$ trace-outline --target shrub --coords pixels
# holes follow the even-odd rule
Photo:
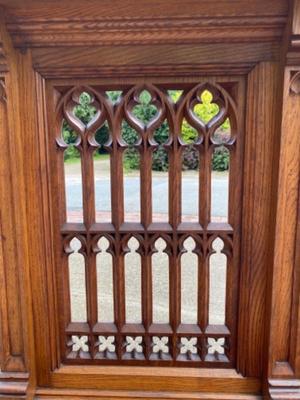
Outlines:
[[[216,171],[223,171],[228,170],[229,166],[230,157],[228,149],[223,146],[220,146],[215,149],[213,156],[212,165],[212,169]]]
[[[187,170],[189,169],[194,170],[198,168],[199,163],[198,150],[192,144],[197,140],[198,134],[197,130],[190,125],[186,120],[183,120],[181,133],[182,139],[185,143],[191,145],[184,152],[182,169]],[[157,149],[153,152],[153,161],[152,168],[156,171],[166,171],[168,168],[168,156],[166,151],[162,145],[167,142],[169,135],[169,130],[167,122],[165,120],[162,125],[154,132],[154,139],[159,145]],[[137,169],[139,166],[139,158],[136,152],[132,148],[138,137],[137,133],[127,122],[123,121],[122,126],[122,136],[124,141],[129,145],[129,149],[125,152],[124,156],[125,168],[130,169]],[[218,106],[212,102],[212,94],[208,91],[204,91],[201,96],[202,104],[197,104],[194,109],[194,113],[203,121],[206,123],[218,113]],[[132,112],[137,118],[145,123],[149,122],[153,118],[156,113],[156,108],[150,104],[150,95],[147,91],[143,91],[140,96],[140,104],[135,107]],[[90,103],[91,99],[89,93],[82,93],[80,97],[80,105],[76,106],[74,112],[77,117],[85,124],[89,122],[95,114],[96,110]],[[221,146],[215,150],[213,157],[212,166],[213,170],[221,171],[229,169],[229,155],[228,151],[225,147]],[[107,153],[103,146],[107,141],[109,137],[109,128],[106,122],[95,134],[96,140],[100,145],[99,153]],[[63,129],[63,137],[67,144],[74,144],[78,135],[64,122]],[[65,152],[65,159],[70,159],[78,157],[80,153],[71,145]],[[117,101],[120,91],[111,91],[106,93],[113,102]],[[169,92],[174,102],[178,101],[182,91],[177,91],[173,90]],[[230,123],[227,118],[220,129],[224,133],[229,132],[230,128]]]

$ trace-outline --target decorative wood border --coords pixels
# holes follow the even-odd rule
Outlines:
[[[110,65],[96,67],[71,67],[69,66],[52,68],[46,65],[39,66],[35,66],[35,70],[41,74],[45,79],[58,78],[87,78],[92,79],[102,77],[110,78],[118,76],[119,78],[140,77],[144,77],[150,74],[154,77],[164,77],[168,78],[175,77],[188,77],[192,75],[204,75],[215,76],[220,74],[225,75],[244,75],[254,67],[254,63],[248,62],[250,63],[236,64],[176,64],[169,64],[157,65],[153,64],[120,66]]]
[[[299,400],[300,398],[300,380],[298,379],[284,380],[277,379],[279,380],[269,380],[269,391],[270,399],[273,400]]]
[[[289,85],[290,94],[299,95],[300,93],[300,71],[291,71],[290,86]]]
[[[7,99],[5,83],[4,79],[1,79],[0,77],[0,101],[4,102],[5,104],[7,100]]]
[[[3,73],[8,72],[8,66],[4,50],[3,45],[0,41],[0,74]],[[0,10],[1,12],[1,7]]]
[[[299,268],[296,257],[297,241],[297,227],[299,195],[300,149],[300,142],[298,133],[300,128],[300,109],[299,84],[300,71],[292,67],[285,67],[283,90],[283,102],[281,128],[281,150],[279,163],[278,194],[276,217],[276,227],[274,247],[271,315],[270,336],[269,376],[272,380],[272,385],[276,385],[276,377],[280,386],[280,379],[285,379],[288,385],[288,379],[296,379],[300,373],[299,356],[300,346],[297,340],[299,319],[298,308],[298,300],[299,292],[296,286],[299,281]],[[289,397],[281,397],[284,399]]]
[[[162,400],[166,399],[179,400],[254,400],[262,400],[261,395],[241,394],[215,393],[203,392],[180,392],[168,391],[160,392],[148,391],[150,392],[142,391],[124,391],[102,390],[58,389],[52,389],[38,388],[36,394],[38,399],[55,399],[72,400],[88,398],[88,399],[119,400]]]
[[[258,42],[263,41],[267,42],[279,40],[282,36],[284,26],[286,22],[286,17],[238,17],[224,18],[200,17],[176,18],[158,18],[140,19],[134,18],[126,19],[113,19],[107,20],[100,18],[79,20],[75,18],[55,20],[35,20],[26,18],[20,19],[16,22],[8,22],[7,27],[16,47],[29,47],[86,46],[94,42],[101,46],[105,45],[170,44],[178,44],[179,39],[181,44],[202,43],[215,43]]]

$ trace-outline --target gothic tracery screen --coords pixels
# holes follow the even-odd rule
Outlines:
[[[54,87],[54,116],[50,123],[52,138],[52,180],[54,231],[56,235],[57,277],[60,329],[61,357],[65,363],[157,365],[231,367],[235,364],[240,241],[241,187],[241,153],[243,138],[239,118],[242,107],[239,103],[239,82],[221,81],[167,84],[77,85],[60,84]],[[225,172],[216,172],[214,167],[223,163]]]

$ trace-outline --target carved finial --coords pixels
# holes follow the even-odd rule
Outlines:
[[[0,78],[0,101],[6,102],[7,98],[6,95],[6,91],[5,84],[4,80],[1,80]]]
[[[300,93],[300,71],[295,73],[292,76],[290,84],[290,93],[294,94],[295,95],[299,95]]]

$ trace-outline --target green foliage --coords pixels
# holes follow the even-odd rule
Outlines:
[[[216,148],[213,156],[212,165],[212,169],[215,171],[224,171],[229,169],[229,151],[223,146]]]
[[[140,162],[140,158],[138,153],[137,152],[134,148],[130,148],[125,152],[124,157],[124,165],[125,171],[135,170],[139,169]]]
[[[154,132],[154,139],[158,144],[158,148],[154,151],[152,169],[158,171],[164,171],[168,170],[168,156],[166,151],[162,145],[167,142],[169,135],[169,130],[167,122],[165,120],[162,125]],[[197,140],[198,132],[184,119],[182,125],[182,139],[186,144],[190,144],[189,150],[185,152],[183,159],[183,169],[198,169],[198,152],[192,145]],[[127,122],[123,121],[122,126],[122,139],[129,145],[129,149],[124,153],[124,163],[127,170],[139,168],[139,157],[137,153],[133,148],[138,139],[138,134]],[[193,111],[197,117],[206,123],[219,113],[219,109],[218,105],[212,102],[212,94],[207,90],[202,93],[201,97],[202,103],[195,106]],[[140,95],[140,104],[134,107],[132,111],[136,118],[146,124],[154,117],[157,111],[155,106],[150,104],[151,96],[147,91],[143,91]],[[82,93],[80,97],[80,105],[76,106],[74,110],[76,116],[86,125],[93,118],[96,112],[95,107],[91,105],[91,96],[87,93]],[[76,142],[77,134],[64,122],[62,132],[65,142],[71,146],[65,151],[65,159],[68,160],[79,157],[79,151],[72,145]],[[213,169],[219,171],[227,170],[229,166],[229,154],[227,149],[221,146],[215,150],[212,165]],[[107,153],[103,146],[108,141],[109,135],[109,128],[106,122],[96,133],[95,137],[97,142],[101,145],[99,153]],[[119,91],[110,91],[106,94],[114,103],[117,102],[121,92]],[[178,90],[173,90],[168,92],[174,102],[178,101],[182,92]],[[230,129],[230,123],[228,118],[221,127],[222,132],[228,132]]]

